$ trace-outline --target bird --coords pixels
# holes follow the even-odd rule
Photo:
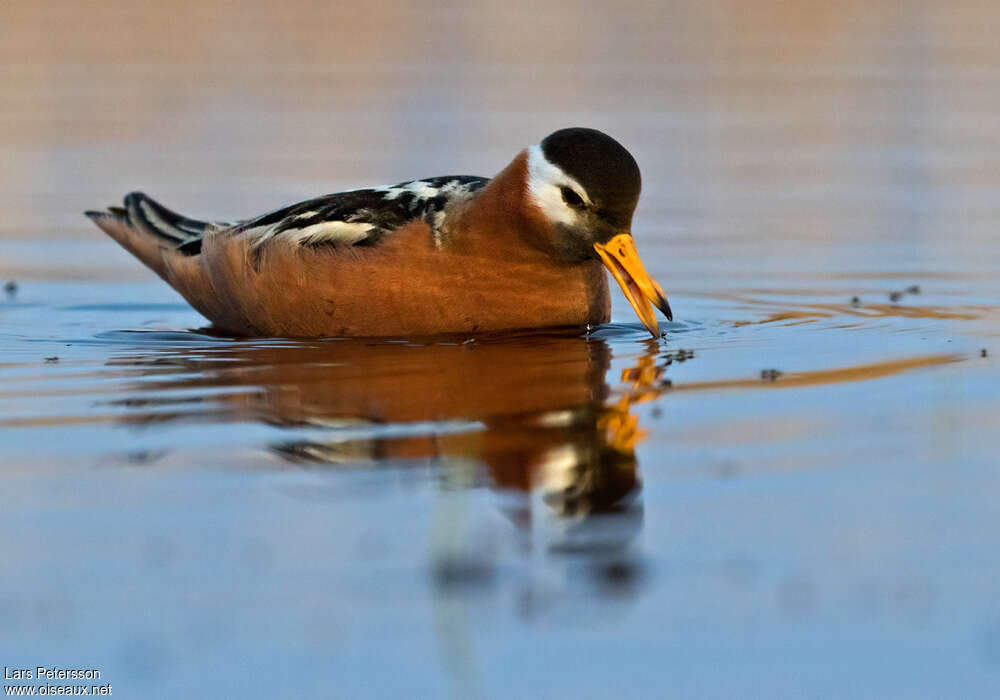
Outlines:
[[[610,297],[605,268],[615,279],[646,329],[655,337],[660,337],[654,305],[671,321],[673,316],[665,293],[644,268],[632,236],[631,223],[641,188],[640,168],[628,150],[609,135],[589,127],[562,128],[523,150],[494,177],[442,176],[345,191],[313,198],[252,218],[233,222],[195,220],[176,213],[139,191],[125,195],[123,206],[85,212],[98,226],[174,288],[221,332],[244,337],[396,337],[483,333],[562,326],[591,327],[610,321]]]

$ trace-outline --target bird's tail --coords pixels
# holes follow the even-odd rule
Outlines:
[[[105,211],[89,211],[85,212],[98,226],[163,278],[165,274],[164,255],[198,255],[201,251],[202,238],[211,223],[187,218],[169,210],[141,192],[133,192],[124,197],[124,207],[110,207]]]

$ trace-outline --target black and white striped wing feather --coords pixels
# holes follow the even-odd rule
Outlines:
[[[250,236],[255,248],[270,240],[282,240],[302,246],[314,246],[331,244],[349,246],[373,246],[378,244],[387,233],[415,219],[425,219],[434,233],[436,243],[440,244],[440,235],[449,205],[467,197],[487,183],[489,179],[473,176],[444,176],[401,183],[393,186],[361,189],[327,195],[298,203],[241,223],[231,228],[228,233]]]

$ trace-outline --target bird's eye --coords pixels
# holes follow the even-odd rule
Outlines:
[[[584,201],[573,189],[564,186],[560,188],[563,199],[570,207],[577,208],[584,208]]]

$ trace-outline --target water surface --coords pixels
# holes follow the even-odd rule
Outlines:
[[[986,4],[796,6],[768,3],[495,8],[390,6],[365,9],[178,4],[169,11],[107,2],[85,9],[17,3],[5,10],[3,142],[10,167],[0,171],[0,279],[18,287],[0,295],[0,528],[6,546],[0,585],[0,656],[4,665],[98,667],[120,696],[320,697],[993,697],[1000,686],[1000,608],[997,604],[1000,284],[998,277],[999,14]],[[230,339],[212,332],[199,315],[79,214],[139,187],[190,214],[226,218],[251,215],[319,192],[452,172],[490,174],[555,127],[581,123],[608,130],[635,152],[645,180],[634,232],[647,267],[669,293],[677,319],[651,340],[616,290],[612,324],[586,332],[539,332],[439,339]]]

